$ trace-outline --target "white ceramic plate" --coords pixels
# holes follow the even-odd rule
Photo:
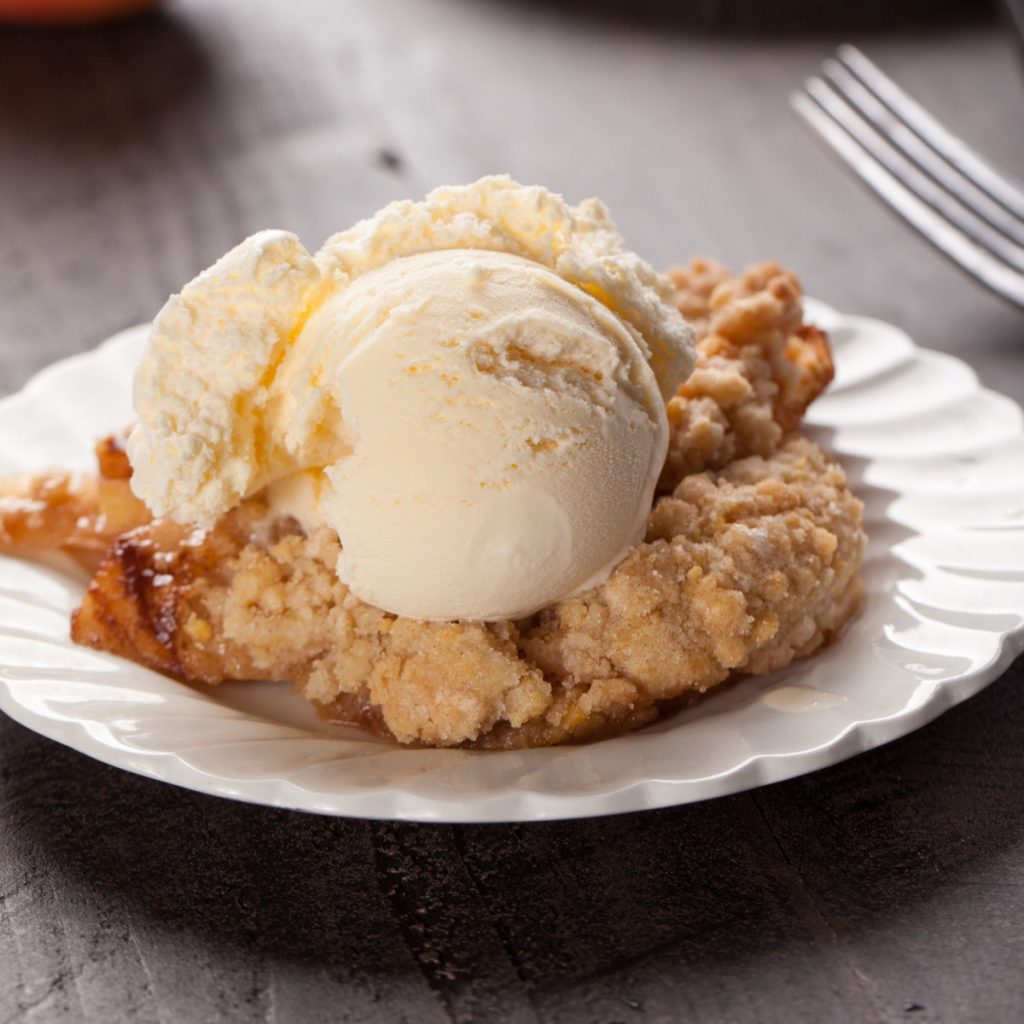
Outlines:
[[[80,599],[85,580],[67,564],[0,559],[0,708],[31,729],[112,765],[195,790],[252,802],[330,814],[397,819],[478,822],[572,818],[675,805],[731,793],[818,769],[908,733],[995,680],[1024,645],[1024,434],[1020,407],[981,387],[962,361],[919,348],[891,325],[839,314],[813,302],[810,317],[830,331],[838,368],[834,387],[813,407],[812,433],[839,454],[866,508],[871,541],[864,570],[867,592],[864,609],[837,645],[774,676],[743,680],[684,713],[635,734],[588,746],[497,753],[402,749],[323,722],[283,684],[258,683],[197,690],[113,657],[75,646],[68,639],[68,614]],[[115,336],[98,349],[54,365],[0,405],[0,474],[53,465],[91,467],[91,440],[130,421],[130,374],[144,338],[144,327]]]

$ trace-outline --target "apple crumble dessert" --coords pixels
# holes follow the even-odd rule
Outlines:
[[[325,716],[406,743],[495,749],[588,741],[635,729],[735,675],[768,673],[818,649],[836,636],[857,606],[861,591],[858,572],[865,545],[861,509],[836,461],[797,431],[804,411],[829,383],[833,368],[825,336],[803,321],[800,290],[794,275],[769,262],[735,277],[711,262],[669,271],[675,305],[696,331],[696,363],[664,407],[668,438],[652,484],[641,534],[597,581],[562,580],[563,596],[512,615],[420,617],[378,607],[338,572],[343,535],[332,522],[290,512],[261,478],[243,481],[214,519],[201,525],[153,513],[132,492],[133,463],[118,437],[100,442],[96,477],[55,472],[0,484],[0,551],[63,549],[91,562],[96,571],[71,626],[76,642],[122,656],[191,683],[260,679],[287,681]],[[332,430],[317,434],[317,445],[353,446],[331,411]],[[523,362],[503,370],[531,383]],[[475,356],[486,371],[494,356],[481,347]],[[562,439],[528,438],[541,449]],[[545,354],[549,370],[562,356]]]

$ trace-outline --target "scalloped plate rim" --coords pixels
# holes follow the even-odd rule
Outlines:
[[[347,789],[329,794],[306,788],[286,776],[265,777],[204,771],[184,759],[180,750],[127,750],[88,731],[88,721],[42,714],[18,700],[13,688],[18,685],[0,664],[0,710],[27,728],[116,768],[199,792],[257,804],[316,813],[388,820],[447,822],[516,822],[580,818],[661,808],[732,794],[816,771],[909,734],[975,694],[1000,677],[1024,648],[1024,621],[1014,629],[999,632],[997,646],[988,661],[945,679],[933,680],[927,698],[879,716],[851,720],[824,742],[784,751],[756,752],[712,774],[682,778],[644,777],[623,780],[620,785],[604,783],[574,792],[550,792],[528,785],[475,794],[454,793],[446,798],[414,792],[400,787]],[[87,352],[78,353],[42,369],[17,392],[0,400],[0,414],[14,405],[41,401],[62,372],[107,356],[140,328],[127,328]],[[899,361],[917,361],[924,350],[899,328],[875,318],[843,315],[818,300],[807,300],[812,319],[823,321],[828,330],[847,326],[853,333],[879,331],[898,336],[910,346]],[[629,739],[661,743],[666,733],[643,732],[578,748],[550,748],[539,753],[568,757]],[[1012,400],[982,387],[973,369],[967,366],[976,384],[971,396],[987,393],[1020,409]],[[478,752],[458,752],[473,758],[503,756]],[[814,427],[830,429],[826,419],[815,421]],[[967,365],[942,352],[945,361]],[[857,453],[853,456],[869,463],[875,460]],[[149,671],[132,665],[139,674]]]

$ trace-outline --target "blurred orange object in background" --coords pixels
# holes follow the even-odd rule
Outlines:
[[[81,24],[118,18],[141,12],[155,6],[158,0],[0,0],[0,20],[12,22],[44,24]]]

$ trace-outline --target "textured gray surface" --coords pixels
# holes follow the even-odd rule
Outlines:
[[[0,1021],[784,1021],[1016,1022],[1024,1018],[1024,696],[1021,664],[981,696],[903,741],[813,776],[709,804],[614,819],[538,826],[420,827],[324,819],[217,801],[123,774],[0,720]],[[380,0],[374,3],[197,0],[169,6],[167,16],[104,31],[45,34],[0,29],[0,389],[14,390],[41,366],[152,314],[165,296],[249,231],[274,224],[297,230],[310,245],[389,199],[494,170],[608,201],[630,243],[661,264],[703,251],[735,264],[771,255],[795,266],[812,292],[842,308],[893,320],[926,344],[965,356],[989,384],[1024,400],[1024,319],[965,280],[833,164],[785,107],[787,91],[841,40],[826,32],[755,39],[627,24],[498,0]],[[852,38],[993,160],[1024,176],[1024,96],[1013,46],[985,23]]]

